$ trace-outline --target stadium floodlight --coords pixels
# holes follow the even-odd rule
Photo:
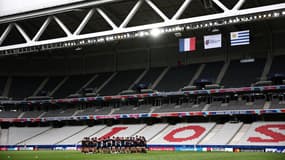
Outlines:
[[[142,38],[150,36],[157,37],[162,34],[169,33],[176,34],[174,33],[179,33],[183,34],[185,32],[193,30],[208,28],[216,28],[227,25],[236,24],[247,22],[250,22],[262,20],[273,19],[281,17],[285,17],[285,10],[273,10],[275,11],[270,11],[259,13],[261,12],[243,15],[239,15],[226,17],[215,19],[211,19],[204,21],[191,22],[187,23],[185,22],[169,26],[170,25],[160,26],[155,26],[151,29],[146,28],[137,30],[131,30],[127,32],[121,33],[114,33],[110,34],[91,37],[83,35],[77,35],[77,37],[83,37],[78,39],[74,39],[69,37],[67,41],[58,41],[46,43],[45,41],[41,41],[34,43],[24,44],[20,44],[13,46],[6,46],[0,47],[0,56],[18,54],[48,50],[54,49],[65,48],[80,47],[88,45],[107,43],[113,41],[137,38]],[[16,47],[21,46],[18,48]]]
[[[244,59],[242,59],[241,58],[240,63],[251,63],[255,62],[255,59],[253,58],[248,58]]]
[[[153,37],[157,37],[162,34],[162,30],[157,28],[155,28],[151,30],[150,33]]]

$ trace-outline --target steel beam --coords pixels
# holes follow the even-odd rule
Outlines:
[[[99,8],[96,8],[97,12],[101,15],[108,24],[114,29],[118,28],[114,22],[106,15],[104,11]]]
[[[94,9],[91,9],[84,18],[76,30],[73,34],[74,35],[79,35],[87,24],[93,15],[95,11]]]
[[[225,12],[229,11],[229,9],[222,3],[218,0],[212,0],[213,2]]]
[[[150,0],[146,0],[146,3],[160,16],[164,21],[168,21],[169,19],[155,4]]]
[[[31,40],[25,31],[16,23],[14,23],[14,25],[23,37],[26,41],[26,42],[30,42]]]
[[[150,30],[154,28],[160,28],[172,26],[176,25],[189,24],[194,23],[214,20],[227,18],[232,17],[239,16],[269,12],[284,10],[285,8],[285,3],[281,3],[279,4],[269,5],[265,6],[246,9],[238,10],[234,12],[231,10],[227,12],[219,13],[215,14],[189,18],[173,20],[157,23],[138,26],[122,28],[118,28],[113,30],[97,32],[95,33],[90,33],[81,35],[77,35],[73,36],[47,40],[42,41],[38,41],[33,44],[20,44],[0,47],[0,51],[25,47],[55,43],[70,41],[77,40],[92,38],[96,37],[107,36],[111,35],[118,34],[133,32],[137,32],[141,31]]]
[[[0,24],[3,23],[5,23],[17,21],[39,17],[53,15],[61,13],[69,12],[79,8],[85,8],[112,3],[116,2],[125,1],[127,0],[97,0],[95,1],[90,1],[79,3],[68,5],[57,7],[52,8],[44,10],[37,11],[29,13],[17,15],[8,16],[6,17],[0,18]]]
[[[244,4],[245,0],[239,0],[236,4],[233,9],[234,11],[239,10],[242,6]]]
[[[0,41],[0,46],[2,44],[12,29],[13,25],[14,24],[9,24],[6,28],[2,35],[1,34]]]
[[[128,24],[130,21],[134,16],[141,6],[144,0],[139,0],[132,9],[122,23],[119,28],[125,28]]]
[[[188,6],[190,4],[192,0],[185,0],[183,4],[182,5],[171,19],[174,20],[180,19],[179,18]]]
[[[54,16],[53,17],[54,19],[61,28],[65,33],[67,36],[72,36],[72,33],[70,31],[58,17]]]
[[[43,24],[39,30],[34,37],[32,41],[38,41],[41,36],[46,29],[48,25],[49,25],[51,21],[51,17],[48,17]]]

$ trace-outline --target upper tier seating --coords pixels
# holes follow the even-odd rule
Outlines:
[[[281,74],[285,74],[285,56],[283,55],[281,56],[277,56],[273,58],[273,60],[270,70],[268,77],[269,76],[268,78],[271,78],[269,77],[276,73]]]
[[[58,76],[60,77],[50,77],[46,84],[43,86],[42,91],[44,91],[48,93],[52,92],[56,87],[64,78],[63,76]],[[40,92],[36,95],[39,96],[43,96],[41,95],[42,93]]]
[[[148,71],[140,81],[139,84],[142,83],[149,85],[153,84],[155,81],[163,71],[164,68],[162,67],[158,67],[160,68],[150,68]]]
[[[231,61],[231,62],[228,69],[225,74],[224,78],[222,79],[222,83],[226,88],[231,87],[242,87],[249,86],[253,83],[260,80],[265,63],[265,59],[255,59],[255,62],[249,63],[240,63],[240,61],[239,60],[235,60]],[[242,75],[242,79],[241,77]]]
[[[205,67],[199,76],[198,80],[199,79],[205,79],[209,80],[213,83],[215,83],[218,76],[220,72],[222,67],[223,67],[224,62],[213,62],[211,63],[206,63]]]
[[[7,81],[7,77],[0,77],[0,95],[2,95]]]
[[[144,70],[131,70],[127,71],[122,71],[118,72],[116,76],[104,87],[103,88],[99,93],[101,95],[116,95],[120,92],[129,88],[132,83],[135,82],[135,81],[143,71]]]
[[[54,93],[53,97],[58,98],[63,98],[67,97],[71,94],[77,93],[77,91],[79,91],[83,85],[88,82],[88,80],[94,75],[80,75],[76,76],[70,76],[68,80]]]
[[[12,84],[11,82],[11,87],[9,93],[9,97],[11,97],[14,99],[19,99],[21,100],[32,95],[33,93],[44,79],[43,77],[13,77]]]
[[[92,92],[98,92],[96,91],[109,77],[113,74],[110,72],[106,73],[103,73],[97,74],[97,76],[94,80],[93,82],[86,86],[86,88],[91,88],[95,91]]]
[[[83,87],[92,88],[94,93],[113,73],[111,72],[104,73],[79,75],[72,75],[56,90],[54,90],[66,76],[53,76],[49,77],[47,82],[42,87],[40,91],[38,91],[36,96],[43,96],[42,93],[50,93],[54,91],[56,92],[49,96],[57,98],[65,98],[72,94],[78,93]],[[249,86],[255,82],[260,80],[265,65],[266,59],[256,58],[254,63],[242,63],[238,60],[232,60],[222,79],[222,84],[225,88],[232,87],[240,87]],[[194,76],[197,72],[201,64],[192,64],[188,65],[171,67],[162,78],[155,88],[159,91],[177,91],[183,87],[188,85],[192,81]],[[135,70],[119,71],[99,92],[100,95],[118,95],[121,91],[129,89],[139,76],[143,73],[144,69],[139,69]],[[8,86],[8,97],[15,99],[23,99],[32,96],[46,77],[29,77],[17,76],[12,78],[10,90]],[[204,63],[205,67],[198,76],[196,80],[203,79],[207,79],[215,83],[224,63],[223,61],[216,62]],[[142,83],[147,84],[149,88],[161,74],[166,67],[159,67],[157,68],[150,68],[138,83]],[[274,56],[272,65],[270,69],[269,75],[276,73],[284,73],[284,67],[285,56]],[[8,77],[1,76],[0,79],[0,93],[3,93]],[[97,76],[91,83],[86,86],[84,86],[95,74]],[[245,70],[247,72],[240,72]]]
[[[199,64],[193,64],[185,66],[172,67],[161,80],[157,86],[156,89],[159,91],[177,91],[181,88],[188,85],[189,83],[192,79],[198,68]]]

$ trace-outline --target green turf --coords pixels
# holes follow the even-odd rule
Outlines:
[[[275,153],[246,152],[236,153],[214,152],[187,152],[157,151],[149,152],[146,154],[141,153],[137,154],[83,154],[77,151],[0,151],[0,160],[285,160],[285,154]]]

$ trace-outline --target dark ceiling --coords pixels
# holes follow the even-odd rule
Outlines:
[[[115,23],[117,25],[121,24],[132,8],[136,4],[137,0],[126,0],[120,2],[99,6]],[[221,13],[223,11],[213,3],[204,3],[208,0],[193,0],[186,10],[181,16],[181,18],[186,18],[217,13]],[[232,30],[246,28],[251,28],[262,33],[264,30],[273,31],[285,30],[284,18],[279,20],[259,22],[255,24],[257,25],[245,24],[223,27],[224,30]],[[134,26],[147,24],[161,22],[162,20],[145,2],[127,26]],[[72,32],[74,32],[78,26],[90,9],[91,8],[84,8],[82,9],[77,9],[71,12],[63,13],[56,15],[68,28]],[[81,34],[110,30],[112,29],[98,13],[95,13],[89,22],[83,30]],[[185,0],[152,0],[152,2],[158,6],[168,17],[172,17],[184,1]],[[37,17],[39,18],[30,19],[17,22],[27,33],[31,37],[35,36],[35,35],[47,17]],[[55,21],[53,20],[49,25],[41,37],[40,40],[52,39],[66,36],[65,34]],[[275,4],[284,2],[284,0],[247,0],[241,9],[244,9],[264,5]],[[1,46],[23,43],[24,42],[23,38],[14,27],[13,30],[8,36]],[[229,8],[232,8],[238,0],[219,0]],[[7,26],[7,24],[0,24],[0,34],[2,34]],[[194,34],[196,35],[203,34],[204,31],[195,31],[187,34]]]

